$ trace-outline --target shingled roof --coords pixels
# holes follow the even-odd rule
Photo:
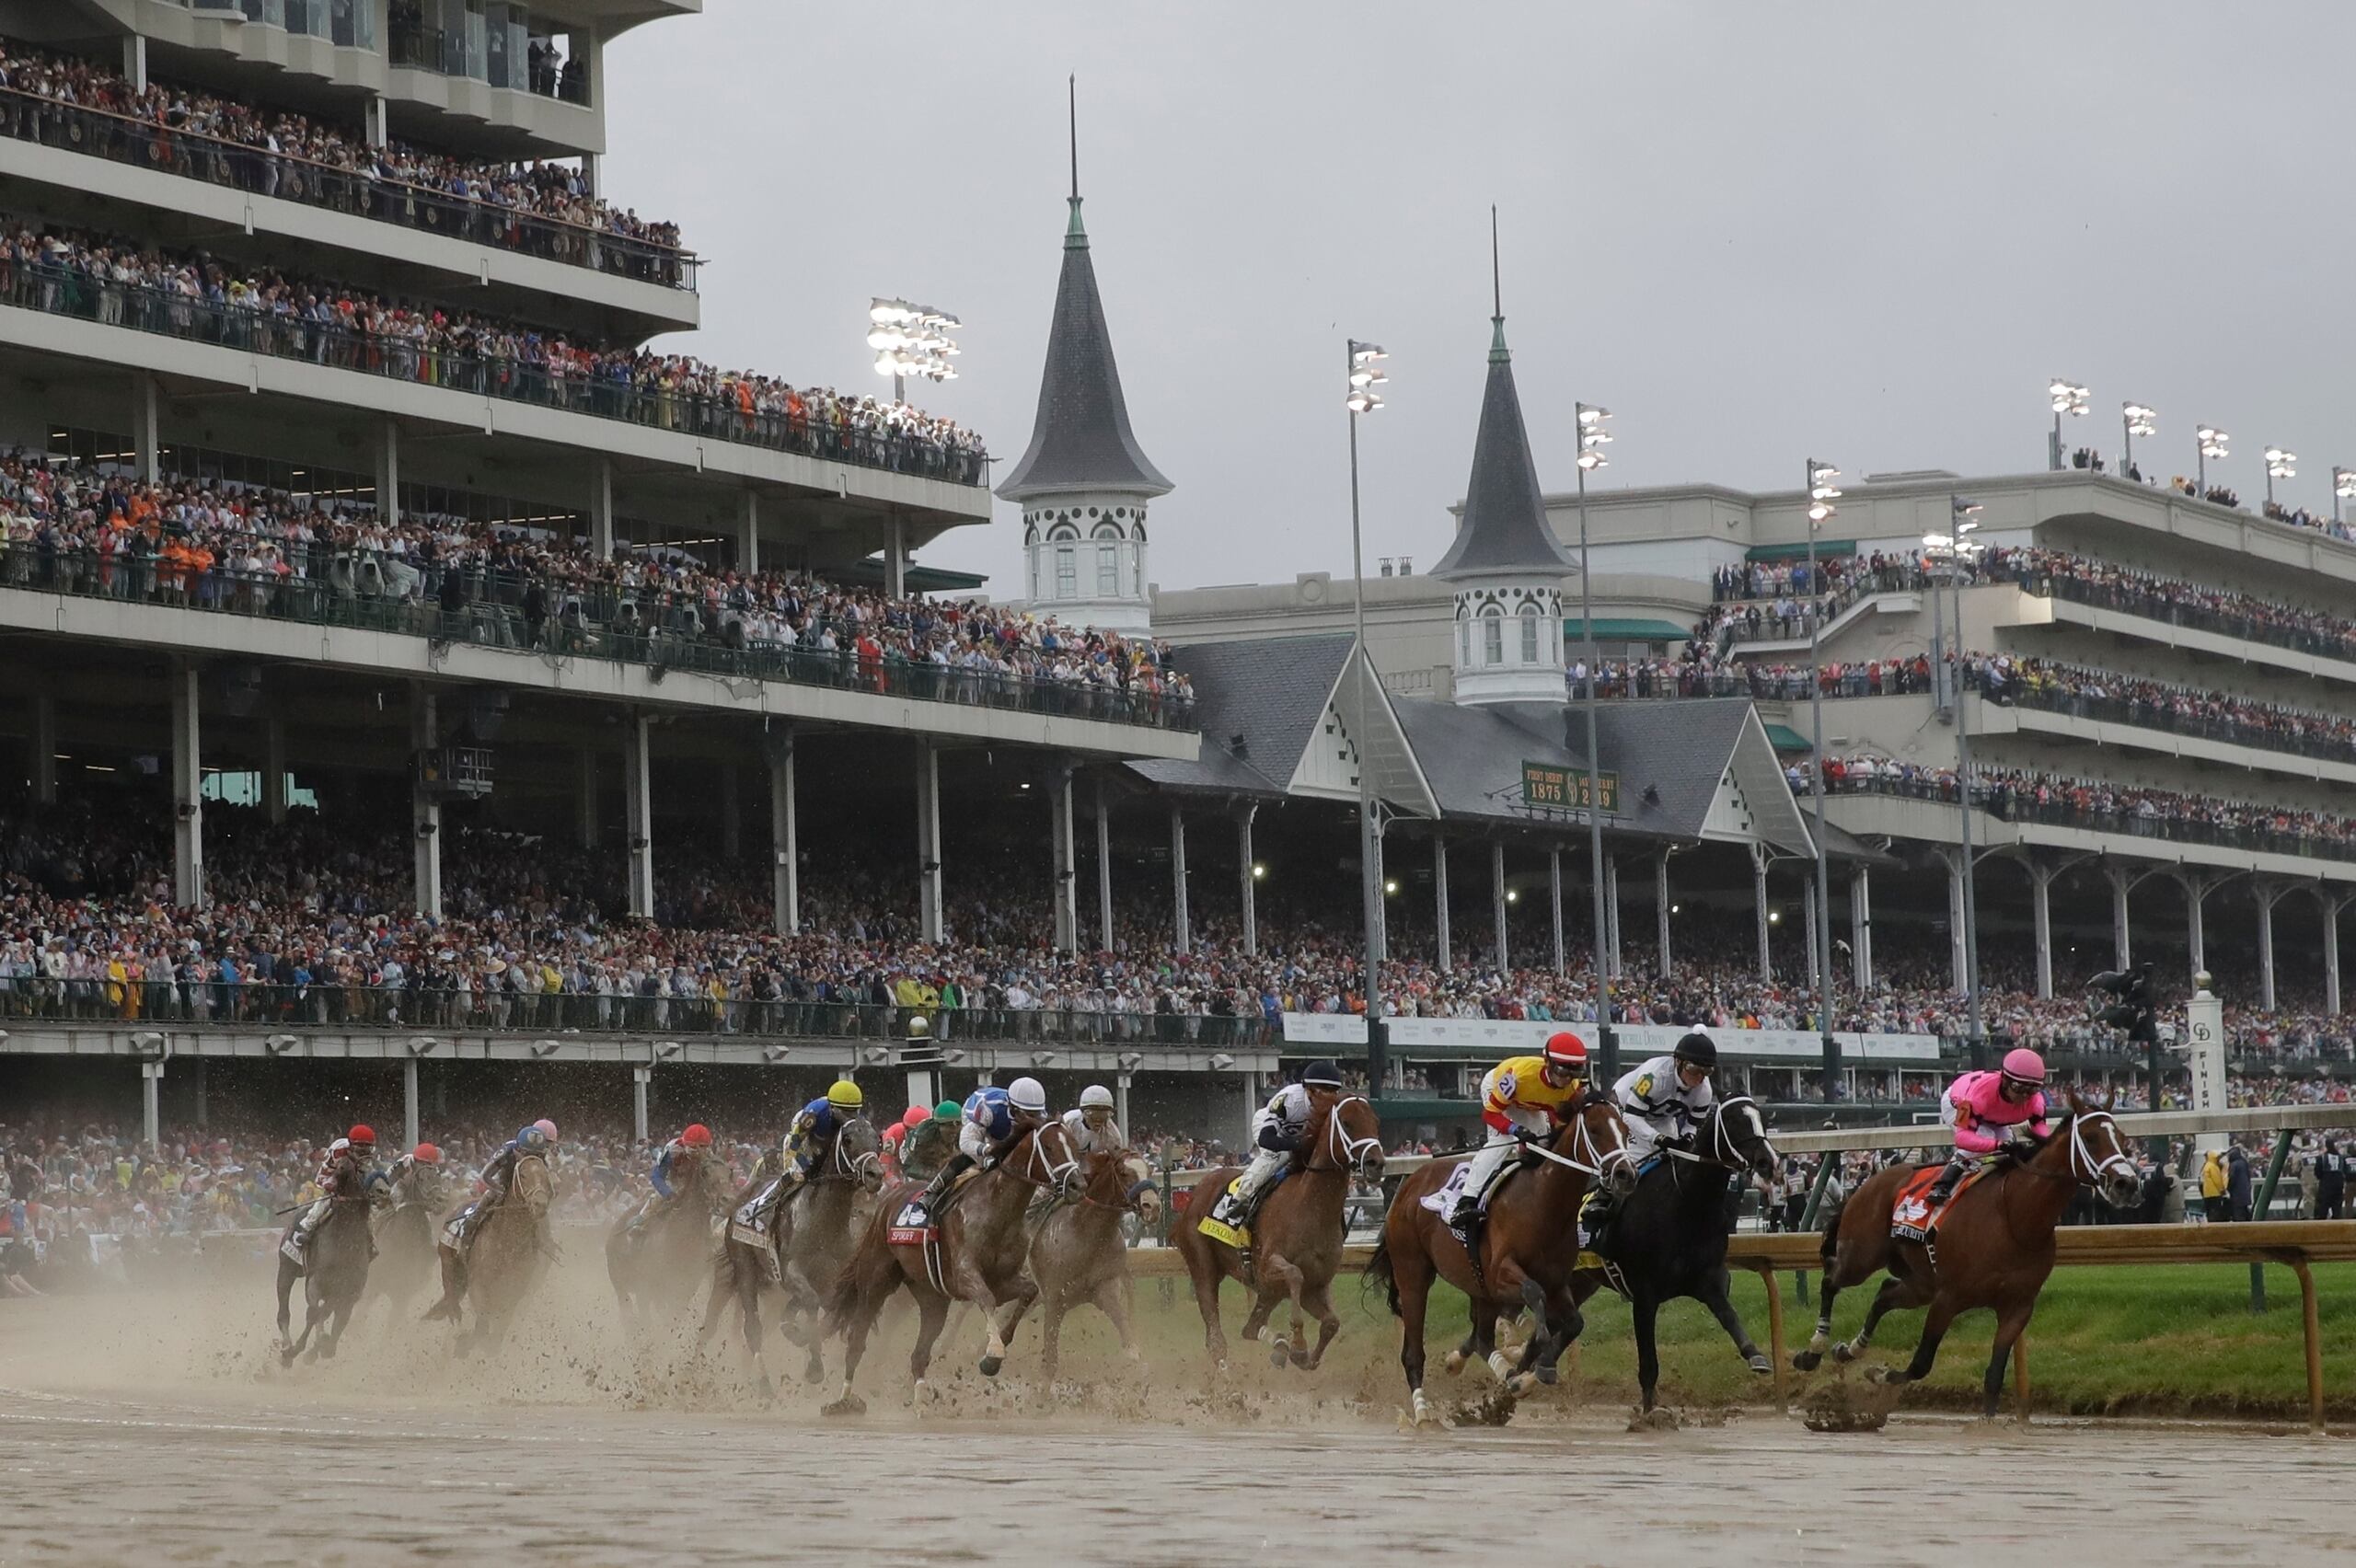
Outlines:
[[[1018,503],[1038,496],[1103,489],[1162,495],[1174,487],[1145,456],[1132,432],[1080,214],[1080,198],[1074,194],[1033,435],[1029,446],[996,490],[997,496]]]
[[[1464,505],[1454,539],[1429,574],[1442,582],[1513,571],[1557,578],[1576,573],[1576,564],[1556,539],[1549,525],[1499,316],[1495,318],[1487,379]]]

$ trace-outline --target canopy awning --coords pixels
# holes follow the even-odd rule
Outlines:
[[[1807,752],[1813,749],[1809,739],[1786,724],[1768,721],[1764,727],[1771,744],[1778,751],[1794,751]]]
[[[1797,543],[1753,546],[1746,553],[1746,559],[1752,561],[1782,561],[1806,558],[1809,548],[1806,540]],[[1815,549],[1819,558],[1826,559],[1854,557],[1857,551],[1857,540],[1818,540]]]
[[[1647,617],[1596,617],[1595,636],[1598,642],[1684,642],[1692,636],[1692,628],[1666,619]],[[1586,638],[1586,622],[1580,617],[1566,617],[1565,624],[1566,647],[1579,645]]]

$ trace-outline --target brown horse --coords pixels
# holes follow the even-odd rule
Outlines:
[[[737,1194],[712,1274],[711,1291],[697,1343],[706,1343],[730,1301],[737,1305],[744,1342],[764,1389],[771,1386],[762,1350],[759,1306],[763,1292],[774,1287],[783,1293],[780,1330],[789,1340],[806,1348],[805,1381],[815,1383],[824,1377],[819,1297],[835,1278],[872,1216],[863,1202],[881,1190],[883,1176],[877,1131],[863,1116],[844,1120],[815,1159],[814,1173],[789,1196],[776,1203],[766,1240],[748,1240],[739,1234],[745,1211],[770,1184],[757,1180]]]
[[[387,1298],[396,1314],[405,1313],[418,1294],[432,1287],[437,1275],[436,1215],[445,1204],[437,1181],[428,1186],[411,1177],[395,1187],[392,1206],[375,1217],[374,1233],[379,1255],[369,1275],[368,1299]]]
[[[2140,1195],[2141,1180],[2109,1111],[2087,1108],[2073,1092],[2069,1114],[2047,1138],[1958,1193],[1927,1244],[1894,1239],[1892,1213],[1901,1186],[1922,1168],[1905,1164],[1889,1167],[1865,1181],[1828,1222],[1823,1240],[1820,1315],[1809,1345],[1793,1356],[1795,1368],[1813,1371],[1828,1348],[1833,1301],[1839,1291],[1888,1270],[1854,1340],[1829,1346],[1836,1361],[1852,1362],[1865,1352],[1880,1320],[1890,1310],[1928,1307],[1923,1334],[1909,1366],[1898,1372],[1877,1367],[1867,1375],[1874,1382],[1900,1385],[1924,1378],[1955,1316],[1981,1307],[1994,1310],[1998,1325],[1983,1386],[1983,1416],[1994,1416],[2013,1345],[2026,1328],[2055,1261],[2055,1228],[2080,1186],[2092,1185],[2114,1207],[2127,1207]]]
[[[1138,1181],[1127,1156],[1109,1151],[1086,1156],[1084,1182],[1074,1196],[1050,1201],[1045,1213],[1033,1226],[1030,1267],[1039,1286],[1044,1343],[1043,1376],[1052,1381],[1057,1370],[1060,1325],[1065,1315],[1078,1305],[1093,1304],[1113,1321],[1125,1355],[1131,1361],[1140,1360],[1132,1320],[1133,1290],[1123,1231],[1123,1220],[1139,1210],[1131,1190],[1152,1191]]]
[[[867,1408],[851,1389],[867,1342],[884,1303],[905,1286],[918,1304],[921,1320],[910,1363],[915,1389],[923,1391],[931,1352],[954,1300],[973,1301],[989,1317],[988,1340],[978,1367],[985,1377],[995,1377],[1002,1366],[1009,1341],[1040,1289],[1025,1267],[1029,1240],[1024,1214],[1034,1190],[1065,1191],[1080,1177],[1080,1166],[1068,1134],[1057,1121],[1018,1131],[993,1164],[935,1204],[932,1223],[937,1243],[893,1240],[903,1207],[923,1191],[922,1183],[905,1182],[887,1188],[859,1245],[835,1278],[826,1301],[826,1329],[848,1336],[842,1391],[824,1413],[856,1415]]]
[[[496,1347],[516,1309],[546,1271],[549,1256],[545,1220],[554,1196],[554,1178],[546,1160],[535,1155],[518,1159],[511,1174],[506,1196],[482,1221],[463,1264],[448,1238],[449,1216],[439,1249],[444,1288],[444,1297],[425,1314],[427,1320],[460,1320],[463,1305],[471,1301],[476,1315],[471,1330],[457,1341],[456,1353],[463,1356],[482,1344]]]
[[[1435,1420],[1424,1391],[1426,1313],[1433,1280],[1442,1277],[1468,1296],[1472,1334],[1448,1361],[1451,1372],[1462,1366],[1467,1350],[1483,1358],[1516,1392],[1555,1380],[1559,1356],[1585,1327],[1573,1291],[1578,1210],[1598,1182],[1623,1193],[1634,1188],[1637,1173],[1623,1117],[1609,1099],[1589,1090],[1572,1103],[1550,1147],[1530,1146],[1538,1169],[1507,1180],[1494,1192],[1481,1232],[1479,1267],[1442,1216],[1420,1201],[1438,1190],[1467,1156],[1433,1160],[1405,1178],[1389,1208],[1381,1239],[1365,1268],[1366,1277],[1385,1286],[1391,1310],[1403,1320],[1402,1358],[1416,1425]],[[1498,1318],[1526,1308],[1539,1323],[1514,1366],[1494,1344]]]
[[[1288,1297],[1292,1307],[1291,1339],[1277,1336],[1271,1344],[1272,1364],[1314,1369],[1341,1327],[1330,1300],[1330,1284],[1339,1267],[1345,1233],[1344,1212],[1353,1174],[1379,1178],[1385,1162],[1377,1114],[1365,1096],[1335,1097],[1311,1113],[1291,1170],[1262,1202],[1253,1224],[1251,1260],[1231,1245],[1201,1233],[1200,1224],[1241,1170],[1233,1165],[1214,1170],[1198,1178],[1172,1240],[1186,1264],[1205,1327],[1207,1350],[1218,1370],[1226,1367],[1227,1342],[1219,1322],[1219,1292],[1225,1280],[1233,1277],[1253,1297],[1240,1337],[1255,1342],[1278,1304]],[[1313,1350],[1306,1349],[1304,1309],[1318,1318],[1321,1334]]]
[[[669,1200],[650,1194],[639,1207],[618,1217],[610,1228],[606,1243],[606,1268],[625,1328],[643,1332],[655,1325],[659,1311],[679,1312],[711,1272],[716,1250],[714,1218],[728,1214],[733,1203],[724,1163],[715,1151],[705,1153]]]

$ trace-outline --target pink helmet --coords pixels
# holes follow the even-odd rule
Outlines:
[[[2006,1054],[2002,1061],[2001,1071],[2004,1078],[2032,1087],[2042,1087],[2046,1080],[2046,1066],[2040,1055],[2034,1050],[2025,1047],[2016,1047]]]
[[[557,1127],[551,1119],[542,1118],[532,1124],[548,1137],[552,1145],[560,1140]],[[2041,1065],[2039,1069],[2041,1077]]]

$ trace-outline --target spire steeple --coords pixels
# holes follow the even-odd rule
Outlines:
[[[1492,204],[1493,339],[1488,358],[1492,364],[1509,363],[1510,358],[1504,334],[1504,316],[1501,300],[1501,273],[1497,231],[1497,209]]]
[[[1088,243],[1081,215],[1081,199],[1079,187],[1077,150],[1076,105],[1076,74],[1068,77],[1069,149],[1070,156],[1071,188],[1068,199],[1069,215],[1065,243],[1067,249],[1086,249]]]

